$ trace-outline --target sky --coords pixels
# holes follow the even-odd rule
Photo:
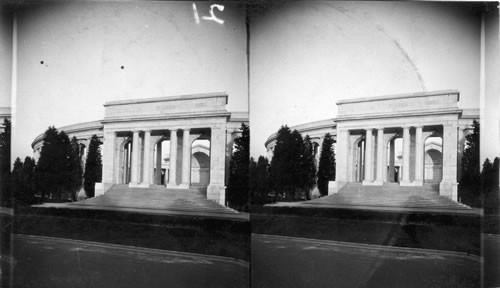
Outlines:
[[[63,1],[37,5],[24,5],[17,13],[17,51],[18,55],[17,96],[12,103],[10,98],[11,40],[12,22],[4,10],[0,9],[0,74],[7,77],[0,77],[0,106],[15,106],[13,157],[32,155],[30,144],[35,137],[44,132],[49,125],[61,126],[102,119],[104,112],[103,105],[106,101],[225,91],[229,94],[228,111],[250,111],[251,156],[266,155],[264,141],[283,124],[293,125],[336,117],[336,102],[341,99],[448,89],[457,89],[461,92],[459,107],[464,108],[479,108],[480,19],[468,3],[300,1],[281,1],[272,5],[251,6],[247,31],[245,6],[225,1],[223,10],[213,6],[213,12],[218,21],[208,19],[212,2],[113,2],[101,3],[91,2],[69,3]],[[249,41],[249,59],[247,63],[247,32]]]
[[[459,108],[479,108],[480,26],[480,17],[472,12],[468,3],[391,2],[347,2],[327,1],[323,2],[286,2],[254,12],[250,17],[250,88],[251,156],[266,155],[264,144],[267,138],[284,124],[291,126],[336,117],[336,102],[342,99],[452,89],[457,89],[461,92]]]
[[[50,124],[59,127],[87,121],[101,120],[104,116],[104,103],[113,100],[136,99],[199,93],[228,92],[228,111],[248,111],[247,39],[244,7],[229,3],[212,9],[215,17],[210,18],[210,2],[132,2],[128,3],[110,2],[105,3],[89,2],[72,3],[64,2],[54,2],[37,5],[28,5],[17,11],[17,60],[17,97],[12,104],[15,108],[13,135],[13,159],[32,155],[31,144],[35,137],[44,132]]]

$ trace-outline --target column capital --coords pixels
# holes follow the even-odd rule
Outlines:
[[[417,125],[412,125],[416,128],[421,128],[421,129],[425,126],[423,124],[419,124]]]
[[[402,125],[401,128],[405,129],[409,129],[415,126],[413,125],[408,124],[406,125]]]
[[[139,133],[142,131],[139,129],[134,129],[130,130],[130,131],[135,134],[135,133]]]
[[[151,133],[152,130],[150,129],[143,129],[142,131],[145,133]]]

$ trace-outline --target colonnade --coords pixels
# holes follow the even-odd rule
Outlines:
[[[395,148],[394,143],[395,133],[389,134],[389,140],[385,136],[384,127],[378,127],[376,128],[369,128],[365,129],[365,138],[364,175],[363,184],[368,185],[381,185],[385,182],[390,182],[389,179],[393,179]],[[400,185],[405,186],[418,185],[422,185],[424,181],[424,148],[423,125],[414,126],[402,126],[403,153],[402,158],[402,177]],[[389,163],[387,163],[387,157],[386,152],[389,144]],[[387,167],[389,167],[389,175],[387,175]],[[410,133],[412,129],[415,133]]]
[[[424,182],[424,163],[425,139],[433,133],[428,131],[424,132],[425,125],[407,125],[399,128],[389,127],[384,127],[368,128],[364,129],[365,144],[363,172],[364,176],[362,180],[363,185],[381,185],[385,182],[390,182],[391,177],[394,177],[394,140],[399,134],[394,131],[402,131],[402,166],[401,170],[402,176],[399,184],[402,186],[421,186]],[[456,185],[457,177],[458,127],[455,125],[442,125],[442,131],[443,143],[442,147],[443,157],[443,169],[441,185]],[[389,146],[389,162],[387,155],[387,149]],[[347,136],[352,131],[346,130]],[[355,154],[352,155],[351,159],[355,159]],[[355,176],[351,176],[351,182]],[[350,167],[355,168],[352,163]],[[352,174],[357,173],[354,170]],[[385,130],[389,130],[388,134]]]
[[[161,175],[161,166],[162,162],[161,155],[161,141],[167,139],[163,136],[157,137],[155,143],[152,143],[152,130],[142,130],[132,130],[132,144],[131,175],[129,186],[134,187],[149,187],[153,182],[153,166],[152,164],[155,145],[157,147],[157,151],[155,169],[156,173],[155,178]],[[189,188],[190,184],[191,158],[191,148],[190,129],[186,128],[182,129],[174,129],[168,130],[170,142],[170,163],[167,188]],[[182,135],[178,137],[180,130]],[[161,132],[166,134],[165,130]]]

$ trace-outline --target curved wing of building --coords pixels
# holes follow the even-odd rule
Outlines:
[[[101,149],[103,156],[103,182],[105,191],[114,184],[127,184],[131,187],[141,187],[146,188],[152,185],[165,185],[170,188],[181,189],[188,189],[193,186],[202,186],[207,192],[207,198],[215,201],[221,204],[225,204],[225,186],[227,181],[232,148],[235,138],[239,136],[242,123],[248,124],[248,112],[227,112],[226,107],[228,97],[227,93],[208,93],[204,94],[186,95],[132,100],[114,101],[105,103],[105,117],[101,120],[75,124],[58,128],[68,134],[70,138],[75,136],[84,151],[93,135],[97,135],[102,144]],[[38,158],[43,145],[44,134],[40,134],[32,143],[34,157]],[[203,140],[207,145],[196,143],[195,140]],[[83,151],[82,158],[87,157]]]
[[[331,192],[335,193],[350,182],[360,182],[364,185],[382,185],[386,183],[397,183],[402,186],[421,186],[425,183],[439,184],[440,194],[457,201],[457,181],[459,177],[462,155],[464,148],[466,135],[472,132],[472,122],[479,119],[479,109],[458,109],[459,92],[455,90],[427,92],[360,98],[337,101],[338,117],[290,127],[291,130],[296,130],[311,137],[316,147],[321,147],[323,136],[329,132],[336,141],[335,149],[337,165],[335,184]],[[276,133],[267,138],[265,144],[269,158],[272,158],[276,142]],[[319,160],[320,149],[314,149],[315,157]]]

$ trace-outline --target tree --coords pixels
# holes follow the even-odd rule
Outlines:
[[[3,131],[0,135],[0,205],[9,207],[12,205],[11,200],[10,178],[11,172],[10,173],[11,141],[11,123],[9,119],[4,119],[3,126]]]
[[[37,185],[40,190],[42,198],[54,196],[58,196],[60,181],[59,183],[61,168],[61,154],[59,135],[57,129],[51,125],[46,131],[44,135],[43,145],[41,150],[40,155],[36,168],[36,181]]]
[[[12,190],[15,200],[15,204],[22,204],[24,203],[23,178],[23,164],[20,158],[18,156],[14,162],[13,167],[13,169],[11,175],[11,184]]]
[[[86,162],[85,166],[84,179],[84,189],[87,197],[95,197],[95,183],[98,183],[102,181],[102,163],[101,152],[99,148],[100,143],[98,137],[95,135],[93,135],[90,140]]]
[[[480,207],[481,205],[480,193],[481,177],[480,156],[479,152],[480,146],[480,127],[478,121],[474,120],[472,125],[473,129],[472,133],[466,136],[466,147],[463,153],[461,167],[461,175],[459,183],[459,198],[461,202],[476,207]]]
[[[251,199],[252,204],[260,205],[268,202],[268,195],[271,189],[269,174],[269,162],[267,158],[260,156],[256,163],[253,157],[250,160],[250,170],[249,172],[250,176],[250,180],[249,187]]]
[[[47,129],[44,136],[44,140],[39,160],[36,166],[36,182],[44,199],[47,195],[50,199],[67,201],[70,196],[73,200],[72,192],[81,183],[74,174],[81,173],[81,169],[76,164],[74,153],[72,145],[67,134],[63,131],[58,132],[57,129],[52,126]]]
[[[333,145],[334,141],[330,134],[326,133],[323,140],[318,168],[318,189],[323,197],[328,194],[328,185],[329,181],[334,181],[335,179],[336,168],[335,155],[333,149]]]
[[[273,189],[280,196],[290,199],[294,199],[298,194],[303,195],[305,191],[308,195],[315,182],[314,160],[312,156],[312,145],[308,139],[305,143],[300,133],[296,130],[291,131],[286,125],[281,127],[277,134],[276,143],[273,158],[270,167],[270,177]]]
[[[70,149],[68,165],[68,171],[70,171],[68,186],[67,188],[70,194],[71,199],[76,202],[78,191],[82,188],[83,176],[83,171],[81,163],[80,151],[80,147],[76,137],[74,136],[71,140],[70,145],[71,149]]]
[[[303,141],[302,154],[300,158],[301,163],[300,164],[300,168],[298,172],[299,174],[298,178],[300,181],[299,186],[303,191],[305,195],[307,200],[310,200],[310,193],[316,184],[316,169],[314,161],[314,148],[310,139],[309,134],[305,136]]]
[[[34,159],[28,156],[25,159],[24,163],[18,158],[15,160],[12,173],[12,182],[11,182],[15,200],[16,207],[30,205],[35,202],[35,170],[36,164]]]
[[[474,120],[472,125],[473,129],[472,133],[466,136],[466,147],[463,153],[461,169],[462,169],[460,184],[464,185],[475,184],[479,184],[480,180],[480,156],[479,152],[480,146],[480,129],[478,121]]]
[[[292,184],[292,178],[290,166],[291,158],[290,150],[288,148],[291,143],[292,136],[289,128],[285,125],[278,130],[276,139],[276,143],[274,149],[273,157],[270,166],[270,176],[273,190],[280,196],[284,195],[286,191],[294,188]]]
[[[233,154],[230,163],[230,171],[228,187],[228,197],[229,205],[233,208],[240,210],[244,209],[244,207],[248,207],[249,195],[249,183],[250,151],[249,147],[250,143],[249,126],[242,123],[240,130],[241,130],[241,136],[237,137],[234,141],[235,144]]]
[[[498,215],[500,205],[499,192],[499,157],[495,158],[492,164],[488,158],[483,164],[483,168],[481,172],[481,187],[483,202],[484,213],[487,215],[489,214]]]

